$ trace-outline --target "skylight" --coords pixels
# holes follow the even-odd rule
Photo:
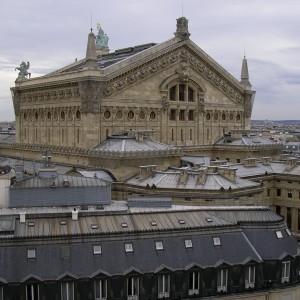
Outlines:
[[[221,244],[220,238],[218,237],[213,237],[213,242],[214,246],[220,246]]]
[[[276,233],[276,235],[278,239],[282,239],[283,237],[282,232],[279,230],[277,230]]]

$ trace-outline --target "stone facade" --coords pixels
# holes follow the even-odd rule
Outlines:
[[[16,142],[19,143],[86,148],[92,148],[110,135],[130,130],[155,130],[153,139],[163,143],[179,146],[211,145],[222,137],[223,133],[235,129],[249,129],[253,100],[255,93],[250,86],[239,82],[189,39],[187,21],[184,17],[178,19],[177,30],[174,38],[160,44],[150,44],[118,50],[113,53],[96,56],[94,37],[90,33],[86,58],[45,76],[37,78],[18,80],[12,90],[16,121]],[[110,63],[114,58],[119,58],[118,62]]]

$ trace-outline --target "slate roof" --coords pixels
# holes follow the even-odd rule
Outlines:
[[[212,267],[217,267],[223,264],[231,265],[244,264],[253,261],[258,263],[265,259],[283,259],[285,255],[297,256],[297,242],[295,238],[285,233],[285,226],[281,218],[266,208],[238,208],[206,207],[205,209],[135,213],[87,214],[80,212],[78,221],[71,221],[71,214],[58,214],[45,216],[27,215],[25,223],[20,223],[19,218],[15,219],[14,235],[0,235],[0,269],[1,277],[7,282],[21,282],[32,276],[41,280],[56,280],[68,275],[75,278],[84,278],[93,277],[100,273],[107,275],[125,275],[132,271],[140,273],[157,272],[163,269],[167,269],[171,271],[180,270],[187,270],[194,266],[205,268]],[[35,249],[36,259],[27,259],[27,249]],[[133,252],[125,253],[125,243],[132,243]],[[163,243],[163,250],[156,250],[155,245],[156,240]],[[94,245],[101,246],[101,254],[93,254]],[[275,230],[281,230],[283,234],[283,239],[276,239]],[[221,245],[214,245],[213,237],[220,237]],[[192,241],[192,247],[187,249],[184,242],[188,239]],[[98,229],[91,229],[91,224],[98,224]],[[62,220],[66,221],[66,225],[60,225]],[[22,237],[22,244],[17,236]],[[123,228],[122,222],[128,225]],[[252,225],[250,230],[248,220]],[[62,258],[62,253],[68,254]]]
[[[139,45],[122,49],[117,50],[114,52],[108,54],[100,55],[97,58],[97,63],[98,65],[101,69],[109,67],[113,65],[131,57],[143,51],[156,45],[155,43],[149,43],[147,44]],[[82,60],[77,63],[63,69],[62,72],[63,73],[72,71],[76,71],[82,69],[85,65],[85,60]]]
[[[215,143],[215,145],[226,145],[231,146],[229,145],[240,146],[251,146],[270,145],[277,145],[280,147],[282,147],[282,143],[280,142],[275,142],[269,139],[262,137],[258,136],[254,136],[248,135],[250,136],[243,136],[240,138],[231,138],[229,139],[225,137],[224,139],[224,137]]]
[[[145,137],[144,137],[143,141],[139,141],[133,136],[127,136],[113,136],[109,137],[98,145],[92,149],[98,150],[114,152],[124,152],[147,151],[170,150],[176,150],[177,148],[173,146],[157,142]]]
[[[12,188],[16,189],[21,188],[27,188],[25,189],[34,188],[51,188],[54,182],[55,187],[59,188],[60,187],[65,187],[66,181],[69,187],[92,187],[107,186],[107,183],[100,179],[92,177],[93,178],[76,176],[60,175],[59,174],[54,178],[42,178],[38,175],[28,178],[13,185]]]
[[[187,173],[187,178],[182,183],[181,179],[182,175],[182,170],[178,169],[170,168],[165,171],[154,171],[153,175],[143,179],[138,175],[135,176],[126,181],[127,184],[142,186],[144,187],[148,185],[150,186],[154,185],[158,188],[169,188],[192,189],[215,190],[219,190],[223,188],[228,190],[230,186],[232,190],[233,189],[237,189],[249,187],[258,187],[260,183],[258,183],[243,179],[237,177],[234,182],[230,180],[216,172],[217,173],[206,173],[205,180],[201,181],[200,182],[198,178],[200,173],[196,171],[188,170]]]

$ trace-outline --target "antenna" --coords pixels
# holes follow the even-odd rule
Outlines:
[[[91,33],[92,31],[92,10],[91,12]]]

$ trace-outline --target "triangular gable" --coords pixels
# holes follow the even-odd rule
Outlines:
[[[25,283],[28,282],[26,283],[32,282],[43,281],[43,279],[39,276],[32,274],[30,274],[26,276],[20,281],[24,283]]]
[[[192,263],[188,265],[185,267],[185,271],[191,270],[194,269],[202,269],[202,268],[199,264],[192,262]]]
[[[243,265],[245,265],[253,263],[258,264],[256,263],[260,263],[263,261],[259,261],[251,257],[248,257],[240,263]]]
[[[77,279],[79,278],[73,274],[69,272],[66,272],[56,278],[56,280],[65,280],[65,281]]]
[[[167,272],[174,272],[174,269],[170,267],[165,265],[162,265],[160,266],[154,270],[154,273]]]
[[[124,277],[126,275],[134,275],[143,274],[141,271],[136,268],[132,267],[130,267],[130,268],[124,271],[123,273]]]
[[[8,283],[7,282],[4,278],[0,277],[0,283],[4,284]]]
[[[281,260],[294,259],[295,257],[295,256],[290,254],[286,252],[283,252],[279,257],[278,259]]]
[[[107,272],[101,269],[98,269],[98,270],[92,273],[89,277],[92,278],[105,276],[109,277],[112,275]]]
[[[215,268],[222,267],[231,267],[232,265],[232,264],[226,261],[221,259],[222,260],[217,261],[214,266]]]

